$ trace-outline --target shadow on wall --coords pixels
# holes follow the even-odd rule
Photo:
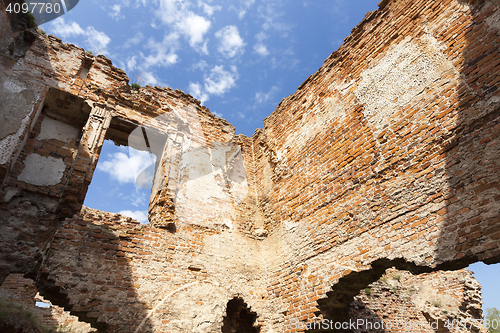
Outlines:
[[[447,187],[442,189],[442,208],[436,212],[436,221],[442,225],[439,237],[436,241],[436,254],[442,262],[451,261],[445,268],[462,268],[473,262],[482,261],[489,265],[500,261],[500,103],[500,54],[498,45],[500,41],[500,16],[497,1],[459,0],[461,6],[470,6],[467,13],[474,25],[464,20],[458,30],[452,31],[452,26],[435,37],[441,42],[450,46],[444,51],[446,57],[456,64],[458,85],[455,89],[450,91],[449,104],[436,111],[436,118],[443,117],[441,121],[442,127],[436,135],[441,134],[441,138],[437,138],[436,153],[445,155],[444,162],[434,167],[427,177],[438,177],[443,171]]]
[[[23,140],[29,139],[30,127],[36,122],[46,91],[44,79],[52,77],[54,70],[50,61],[46,61],[29,50],[30,46],[36,45],[37,51],[43,54],[47,53],[47,49],[32,30],[25,30],[29,25],[26,17],[12,13],[8,15],[4,9],[6,4],[14,1],[2,0],[0,4],[2,11],[0,15],[0,86],[2,90],[0,94],[0,107],[2,114],[2,124],[0,124],[0,145],[2,149],[0,153],[0,184],[3,188],[0,192],[0,266],[0,284],[9,273],[25,273],[33,269],[42,258],[43,252],[57,228],[59,223],[55,223],[58,198],[46,198],[42,200],[34,193],[26,195],[23,199],[15,198],[19,193],[18,189],[10,188],[5,184],[11,170],[23,146]],[[23,71],[15,71],[16,67],[24,63],[28,63],[36,58],[40,66],[33,70],[31,74],[38,79],[26,83]]]
[[[254,326],[257,316],[255,312],[251,312],[244,300],[240,298],[234,298],[228,302],[227,306],[226,315],[223,320],[222,333],[230,333],[234,332],[243,333],[260,333],[260,328]]]
[[[431,34],[423,31],[428,17],[415,16],[411,20],[424,46],[422,53],[411,65],[428,69],[427,61],[437,77],[421,86],[423,94],[405,108],[398,117],[390,120],[390,126],[378,132],[376,140],[386,144],[395,138],[393,156],[401,156],[395,163],[392,156],[389,167],[380,169],[396,174],[386,178],[398,183],[397,176],[408,175],[404,181],[391,189],[385,204],[403,205],[395,218],[400,225],[398,232],[402,236],[390,243],[390,248],[399,250],[407,260],[401,259],[390,260],[380,259],[371,263],[372,270],[349,273],[339,281],[328,294],[328,298],[318,300],[319,314],[332,321],[349,321],[349,307],[357,294],[379,279],[387,268],[393,267],[419,273],[442,269],[457,270],[479,260],[489,264],[500,262],[500,88],[500,57],[498,45],[500,32],[500,17],[497,4],[493,1],[464,1],[453,4],[459,7],[460,19],[450,20],[434,29]],[[395,47],[389,49],[392,57],[404,59],[403,53],[415,46],[399,38],[402,44],[407,43],[406,48],[394,51]],[[419,257],[412,252],[420,247],[431,249],[425,253],[430,257]],[[369,70],[373,72],[384,68],[382,59]],[[392,73],[384,73],[384,80],[393,75],[406,75],[393,68]],[[411,200],[397,195],[406,191],[412,194]],[[401,90],[401,101],[411,86]],[[401,126],[405,126],[409,135],[401,135]],[[434,11],[446,9],[442,2]],[[415,152],[405,158],[411,148]],[[364,110],[371,106],[365,103]],[[380,82],[381,90],[385,82]],[[382,108],[376,112],[386,112]]]
[[[57,233],[46,256],[41,272],[36,276],[29,276],[35,279],[37,288],[43,297],[89,323],[100,332],[135,332],[139,328],[141,333],[153,332],[147,309],[136,294],[138,276],[134,273],[130,265],[133,255],[129,252],[135,252],[135,244],[130,241],[133,235],[139,233],[140,223],[120,215],[91,210],[71,219],[66,219]]]
[[[61,215],[71,216],[79,210],[86,188],[85,180],[91,158],[81,147],[82,127],[87,123],[90,110],[83,99],[55,88],[62,83],[57,81],[57,69],[52,60],[53,53],[48,52],[46,44],[61,43],[53,37],[42,37],[28,29],[15,17],[9,17],[3,9],[0,15],[0,49],[1,53],[0,70],[0,109],[4,118],[0,130],[0,143],[10,142],[12,151],[0,151],[0,174],[2,185],[0,196],[0,284],[9,274],[18,273],[35,281],[36,287],[43,297],[89,323],[100,332],[133,332],[142,323],[141,333],[152,331],[146,308],[137,297],[132,270],[129,266],[130,259],[125,255],[126,247],[121,246],[131,236],[111,228],[119,223],[127,225],[124,229],[134,232],[135,223],[118,219],[111,221],[99,216],[77,216],[64,220]],[[81,90],[90,66],[83,51],[75,48],[65,50],[75,76],[74,82],[67,82],[65,89]],[[1,4],[3,8],[14,0],[3,0]],[[47,174],[54,175],[54,179],[48,179]],[[61,168],[51,168],[54,164]],[[57,137],[49,135],[55,132]]]
[[[71,315],[60,308],[49,303],[38,295],[34,280],[23,278],[22,274],[11,274],[5,280],[0,289],[0,332],[40,332],[45,330],[54,332],[66,331],[70,329],[75,332],[85,333],[96,331],[87,323],[79,322],[77,318]]]

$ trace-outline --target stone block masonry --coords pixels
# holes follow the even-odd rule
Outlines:
[[[481,319],[479,287],[464,267],[475,261],[500,262],[500,55],[500,11],[495,1],[435,0],[385,0],[359,24],[317,72],[304,81],[295,94],[284,99],[251,138],[234,134],[234,128],[182,91],[150,86],[131,91],[126,74],[104,57],[88,55],[83,49],[23,28],[3,11],[0,26],[0,111],[10,125],[0,127],[0,176],[2,181],[0,211],[0,281],[19,273],[34,283],[42,296],[103,332],[304,332],[306,323],[324,320],[339,322],[362,317],[385,322],[412,320]],[[104,140],[152,152],[158,157],[147,226],[119,215],[81,207]],[[442,295],[440,309],[428,294]],[[431,281],[445,281],[443,289]]]

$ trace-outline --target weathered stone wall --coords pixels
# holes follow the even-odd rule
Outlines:
[[[308,78],[295,94],[283,100],[252,138],[234,135],[234,127],[179,90],[149,86],[131,91],[126,74],[103,56],[92,57],[79,48],[29,30],[13,31],[4,14],[0,26],[0,52],[0,104],[9,126],[0,129],[0,174],[2,181],[0,212],[0,282],[11,273],[25,274],[34,280],[41,295],[104,332],[209,332],[230,331],[234,318],[223,320],[231,300],[256,315],[261,332],[294,332],[290,324],[325,319],[341,321],[351,318],[360,293],[393,266],[429,280],[425,274],[442,269],[459,269],[475,261],[498,262],[500,258],[499,116],[500,112],[499,8],[493,0],[470,3],[458,0],[381,1],[379,10],[369,14],[317,72]],[[145,226],[119,215],[84,209],[80,212],[104,139],[150,152],[158,156],[149,209],[150,225]],[[466,295],[465,280],[458,278],[456,293]],[[387,295],[396,308],[400,300]],[[374,318],[385,314],[371,309]]]
[[[298,331],[304,329],[308,332],[332,332],[341,330],[343,324],[353,332],[453,332],[463,332],[468,330],[487,333],[487,330],[482,326],[481,295],[481,286],[472,276],[471,272],[466,269],[455,271],[439,271],[414,275],[407,271],[390,268],[377,281],[370,284],[357,295],[349,307],[349,320],[345,319],[339,322],[315,319],[304,322],[292,321],[290,328]]]

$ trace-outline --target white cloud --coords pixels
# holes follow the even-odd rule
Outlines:
[[[136,68],[137,60],[137,56],[134,56],[127,58],[126,65],[127,71],[132,71]]]
[[[148,222],[148,218],[147,211],[135,211],[127,210],[123,210],[118,213],[129,217],[130,217],[144,224],[147,224]]]
[[[273,86],[267,93],[262,91],[256,92],[255,97],[255,99],[258,104],[262,104],[266,103],[271,100],[271,99],[274,95],[279,90],[278,86]]]
[[[193,96],[198,99],[203,103],[208,100],[210,95],[221,95],[225,93],[235,86],[236,82],[238,78],[237,68],[235,66],[231,66],[231,71],[225,70],[223,66],[218,65],[212,68],[209,75],[204,77],[204,82],[203,86],[198,82],[192,83],[194,82],[189,82],[189,93]]]
[[[159,9],[157,10],[157,14],[163,23],[167,24],[177,32],[187,38],[191,47],[200,52],[207,53],[207,41],[204,40],[204,36],[208,31],[212,23],[206,18],[196,14],[189,9],[191,2],[184,0],[159,0]]]
[[[281,20],[284,15],[284,10],[278,7],[284,6],[282,2],[274,1],[267,1],[262,5],[258,7],[258,11],[260,16],[264,21],[262,26],[264,30],[275,30],[281,32],[284,38],[288,35],[288,31],[293,27],[289,24]]]
[[[149,193],[149,196],[145,193],[146,192],[138,187],[137,186],[133,192],[132,192],[128,198],[131,202],[133,206],[143,208],[143,207],[147,207],[149,203],[149,197],[151,193]]]
[[[215,36],[220,40],[220,44],[218,48],[218,51],[228,58],[234,57],[237,54],[243,51],[244,46],[246,45],[241,37],[240,38],[239,32],[237,27],[233,25],[227,26],[220,30],[216,32]]]
[[[206,92],[209,94],[222,95],[230,89],[235,86],[236,79],[238,78],[237,70],[235,66],[231,66],[231,72],[224,70],[223,66],[217,65],[211,71],[209,76],[205,78],[205,83],[204,87]]]
[[[154,163],[154,159],[152,160],[153,155],[151,155],[147,152],[135,150],[136,149],[129,148],[129,153],[128,155],[122,152],[119,152],[106,156],[108,159],[100,162],[97,166],[97,169],[106,173],[113,179],[121,183],[135,183],[138,176],[145,168]],[[127,148],[123,148],[120,150],[124,150]]]
[[[194,83],[190,82],[189,85],[189,94],[201,101],[201,103],[203,103],[209,99],[209,98],[208,94],[202,91],[202,87],[201,84],[197,83]]]
[[[206,19],[191,12],[184,17],[176,23],[176,27],[185,35],[189,38],[189,42],[190,46],[201,51],[206,54],[208,53],[207,48],[206,42],[202,41],[204,36],[210,28],[211,22]]]
[[[91,26],[87,28],[86,34],[87,38],[86,41],[87,43],[94,52],[98,53],[102,53],[110,42],[112,40],[104,33],[96,30]]]
[[[255,0],[242,0],[240,8],[238,9],[233,5],[232,5],[228,8],[234,10],[238,13],[238,17],[240,20],[243,19],[246,14],[248,10],[255,2]]]
[[[141,85],[151,85],[153,86],[161,84],[159,80],[154,73],[148,71],[144,71],[139,75],[138,82]]]
[[[269,37],[264,31],[262,31],[257,34],[256,34],[255,38],[258,42],[254,45],[254,51],[258,54],[262,56],[266,56],[270,54],[269,51],[266,46],[263,42]]]
[[[262,56],[266,56],[270,54],[267,48],[264,44],[260,43],[256,43],[254,47],[254,51],[258,54]]]
[[[193,70],[200,69],[198,70],[203,70],[208,67],[208,65],[206,61],[205,60],[201,60],[197,63],[196,63],[192,66]]]
[[[90,48],[93,52],[98,53],[103,53],[111,40],[104,32],[98,31],[92,26],[87,27],[84,31],[79,24],[73,21],[67,22],[61,17],[53,21],[49,28],[50,28],[50,32],[54,34],[63,38],[74,37],[80,36],[85,37],[85,42],[86,46]]]
[[[116,4],[111,7],[111,10],[108,15],[115,19],[120,19],[118,18],[122,17],[124,16],[120,15],[121,10],[121,6],[120,4]]]
[[[268,38],[268,35],[263,31],[259,32],[255,37],[259,42],[263,42],[264,40]]]
[[[144,58],[145,61],[142,67],[146,69],[152,66],[162,66],[166,67],[173,64],[177,63],[178,57],[176,53],[175,53],[178,47],[178,36],[175,32],[164,37],[163,41],[157,43],[152,37],[148,42],[146,47],[152,50],[151,54]]]
[[[124,48],[128,48],[135,45],[139,44],[144,38],[144,36],[142,33],[138,32],[135,36],[128,39],[127,40],[123,45]]]
[[[135,0],[136,4],[136,8],[137,7],[140,5],[138,4],[143,4],[141,5],[146,6],[148,4],[148,0]]]
[[[218,11],[222,9],[222,7],[220,6],[211,6],[207,4],[200,1],[198,3],[199,8],[200,7],[201,7],[205,14],[211,17],[216,10]]]
[[[60,17],[53,22],[50,27],[52,33],[57,36],[64,38],[77,36],[86,34],[85,33],[85,31],[81,28],[79,24],[73,21],[69,23],[65,22],[64,18]]]

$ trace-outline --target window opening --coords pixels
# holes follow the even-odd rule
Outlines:
[[[148,215],[149,201],[154,173],[154,167],[156,160],[156,156],[148,152],[135,149],[131,147],[115,145],[113,141],[108,139],[104,141],[100,156],[90,185],[83,205],[91,208],[109,212],[119,213],[132,218],[144,224],[148,224]]]
[[[163,152],[163,147],[167,135],[154,128],[141,126],[126,119],[116,117],[111,120],[90,185],[84,203],[87,207],[113,213],[118,213],[135,219],[144,224],[149,223],[148,215],[150,196],[158,158]]]
[[[43,308],[47,308],[51,306],[51,304],[49,303],[38,301],[35,303],[36,307]]]

